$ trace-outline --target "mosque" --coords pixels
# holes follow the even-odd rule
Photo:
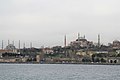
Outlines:
[[[78,32],[78,37],[74,42],[73,40],[70,44],[70,46],[79,47],[85,48],[93,46],[93,42],[92,41],[88,41],[85,37],[85,35],[82,37],[81,38],[79,33]]]

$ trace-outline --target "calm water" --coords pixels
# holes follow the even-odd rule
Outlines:
[[[0,80],[120,80],[120,65],[83,65],[67,64],[0,64]]]

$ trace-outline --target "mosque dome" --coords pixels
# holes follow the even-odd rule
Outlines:
[[[6,46],[7,51],[8,50],[12,50],[16,49],[14,45],[12,44],[8,44],[10,45]]]
[[[82,41],[83,42],[88,40],[84,38],[86,37],[81,37],[75,40],[78,41]]]

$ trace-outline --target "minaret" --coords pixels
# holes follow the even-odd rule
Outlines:
[[[9,44],[9,39],[8,41],[8,46]]]
[[[30,41],[30,48],[32,48],[32,43]]]
[[[13,47],[14,45],[14,41],[12,41]]]
[[[19,41],[19,47],[18,45],[20,51],[20,39]]]
[[[23,45],[23,48],[25,48],[25,42]]]
[[[84,38],[85,40],[85,36],[84,34]]]
[[[98,34],[98,47],[100,47],[100,34]]]
[[[65,51],[64,49],[65,53],[65,57],[67,58],[67,54],[66,47],[67,46],[66,43],[66,34],[64,37],[64,47]]]
[[[66,36],[65,34],[64,41],[64,47],[66,47]]]
[[[78,41],[80,41],[80,34],[78,32]]]
[[[3,39],[2,41],[2,51],[3,49]]]

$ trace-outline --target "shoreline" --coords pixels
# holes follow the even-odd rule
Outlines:
[[[85,65],[120,65],[120,63],[38,63],[32,62],[28,63],[18,62],[0,62],[0,64],[76,64],[80,65],[78,64],[82,65],[80,64]]]

